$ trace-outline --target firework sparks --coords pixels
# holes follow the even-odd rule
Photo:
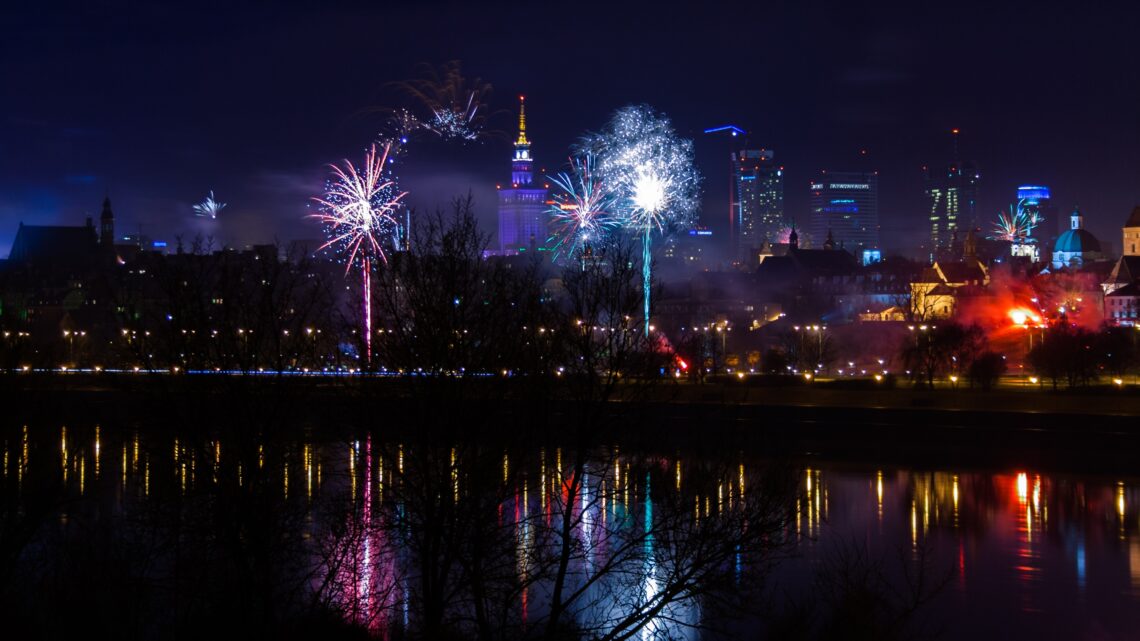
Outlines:
[[[193,210],[198,217],[206,217],[212,219],[216,219],[221,210],[226,207],[226,203],[222,203],[215,200],[214,193],[211,189],[208,197],[201,203],[193,205]]]
[[[598,157],[598,177],[615,188],[624,227],[641,235],[643,249],[644,324],[648,336],[652,254],[651,238],[654,233],[666,234],[691,223],[696,210],[700,178],[694,166],[691,141],[677,137],[668,118],[646,106],[628,106],[616,112],[605,130],[586,139],[582,145]]]
[[[403,120],[403,125],[415,125],[409,132],[417,128],[431,132],[445,140],[467,142],[474,141],[483,136],[488,116],[486,104],[492,90],[492,86],[478,78],[464,78],[459,61],[451,61],[437,69],[428,65],[421,65],[422,77],[394,84],[415,104],[415,111],[422,111],[423,115],[413,117],[412,112],[401,110],[396,112],[398,118]]]
[[[383,240],[396,232],[399,223],[394,215],[406,193],[398,191],[394,177],[388,169],[391,143],[386,143],[381,150],[374,143],[366,154],[364,166],[358,168],[346,159],[343,167],[331,164],[332,175],[323,197],[313,199],[320,207],[320,212],[310,216],[326,226],[330,238],[319,250],[339,246],[346,259],[346,273],[360,259],[378,258],[387,261]]]
[[[1032,236],[1033,231],[1040,223],[1042,218],[1037,210],[1024,207],[1024,200],[1015,206],[1011,205],[1008,212],[1000,212],[995,223],[991,239],[1020,243],[1024,242]]]
[[[615,216],[616,197],[608,185],[598,178],[593,155],[587,152],[580,158],[571,160],[571,170],[552,177],[551,181],[561,193],[555,195],[555,202],[550,211],[556,255],[572,256],[583,250],[591,242],[598,242],[610,231],[621,224]]]
[[[346,275],[356,264],[361,268],[363,283],[363,307],[365,343],[367,360],[371,362],[371,327],[370,280],[372,263],[377,259],[386,262],[385,244],[390,238],[398,242],[399,224],[395,214],[407,192],[399,192],[394,177],[388,167],[392,143],[386,143],[380,151],[374,143],[367,152],[363,166],[358,168],[346,159],[343,167],[331,165],[332,174],[323,197],[313,198],[320,211],[310,217],[324,224],[329,240],[318,249],[336,248],[346,261]]]

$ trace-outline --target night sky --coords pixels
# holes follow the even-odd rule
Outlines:
[[[955,2],[909,3],[903,8],[752,2],[717,10],[718,3],[644,4],[535,1],[523,4],[473,3],[218,2],[176,6],[147,2],[93,2],[3,9],[4,38],[0,41],[0,256],[6,255],[18,224],[82,224],[110,194],[119,231],[173,241],[174,235],[210,234],[231,245],[320,236],[315,224],[304,220],[308,198],[320,192],[326,164],[347,157],[357,160],[382,126],[373,110],[394,102],[384,83],[412,77],[415,64],[462,60],[465,73],[493,84],[492,106],[506,111],[495,124],[510,130],[517,94],[527,94],[529,134],[540,166],[557,170],[580,133],[601,127],[612,110],[632,102],[647,102],[671,116],[679,132],[694,139],[704,183],[703,222],[722,233],[727,221],[727,140],[703,135],[702,129],[731,122],[749,131],[752,145],[771,148],[786,169],[786,211],[806,222],[808,179],[821,169],[879,169],[883,236],[886,249],[905,247],[925,237],[921,167],[951,160],[950,128],[961,128],[961,155],[981,165],[983,227],[1013,199],[1017,184],[1048,183],[1063,214],[1079,203],[1091,230],[1119,250],[1119,227],[1140,198],[1140,8],[1101,10],[1077,3],[993,7]],[[495,227],[495,183],[508,180],[510,147],[505,139],[462,148],[431,142],[412,146],[400,170],[401,184],[418,208],[433,208],[470,189],[488,231]],[[212,189],[228,206],[216,224],[193,218],[190,208]]]

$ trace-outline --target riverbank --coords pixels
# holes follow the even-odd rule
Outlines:
[[[646,389],[635,400],[611,403],[600,438],[662,449],[683,448],[695,451],[761,450],[777,457],[891,461],[909,464],[1001,466],[1020,465],[1087,471],[1104,469],[1140,473],[1140,392],[1130,388],[1107,387],[1054,391],[1047,388],[1000,388],[995,390],[890,388],[849,381],[783,385],[731,379],[702,384],[669,382]],[[223,424],[259,432],[300,430],[336,438],[340,431],[365,427],[410,440],[441,435],[427,434],[421,421],[426,412],[451,417],[445,437],[528,440],[554,443],[570,438],[582,408],[566,398],[563,386],[545,387],[537,394],[523,382],[489,381],[464,390],[463,402],[427,396],[424,390],[402,379],[357,380],[224,378],[205,380],[138,377],[9,378],[0,394],[8,420],[34,424],[83,423],[128,424],[153,429],[214,429]]]

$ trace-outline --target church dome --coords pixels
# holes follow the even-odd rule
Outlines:
[[[1075,208],[1071,215],[1071,228],[1060,235],[1057,239],[1054,246],[1054,252],[1076,253],[1080,254],[1101,251],[1100,243],[1092,234],[1083,228],[1083,217],[1079,209]]]
[[[1054,247],[1054,252],[1075,252],[1084,253],[1101,251],[1100,243],[1091,233],[1084,229],[1069,229],[1060,235],[1056,241]]]

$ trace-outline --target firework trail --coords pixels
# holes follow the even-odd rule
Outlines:
[[[487,105],[492,89],[491,85],[478,78],[467,79],[463,76],[460,61],[451,61],[437,68],[427,65],[420,65],[421,77],[392,84],[414,104],[411,110],[395,110],[394,119],[407,134],[418,129],[426,130],[447,141],[473,142],[483,137],[490,114]]]
[[[216,219],[221,210],[226,207],[226,203],[222,203],[215,200],[213,191],[211,190],[208,197],[201,203],[193,205],[193,210],[198,217],[206,217],[212,219]]]
[[[319,208],[318,213],[308,216],[323,224],[330,239],[317,250],[335,248],[346,261],[346,274],[355,266],[360,265],[363,279],[363,320],[367,363],[371,363],[371,329],[370,274],[372,265],[377,259],[386,263],[385,243],[389,238],[398,236],[399,223],[394,214],[402,205],[401,201],[407,192],[399,192],[394,175],[387,167],[393,143],[386,143],[380,151],[374,143],[366,154],[364,163],[359,169],[347,160],[343,161],[344,166],[330,165],[332,172],[324,196],[312,198]]]
[[[612,189],[597,177],[594,155],[587,153],[579,158],[571,158],[571,170],[551,177],[551,181],[561,193],[556,194],[550,211],[556,259],[559,255],[570,257],[584,250],[592,242],[599,242],[611,231],[620,226],[621,222],[616,215],[617,200]]]
[[[597,157],[597,175],[605,184],[612,185],[618,200],[623,226],[641,235],[643,250],[643,304],[645,331],[648,336],[652,261],[651,238],[654,233],[667,234],[692,223],[697,207],[700,177],[693,163],[692,142],[677,136],[668,118],[643,104],[624,107],[616,112],[603,132],[587,136],[581,146]]]

